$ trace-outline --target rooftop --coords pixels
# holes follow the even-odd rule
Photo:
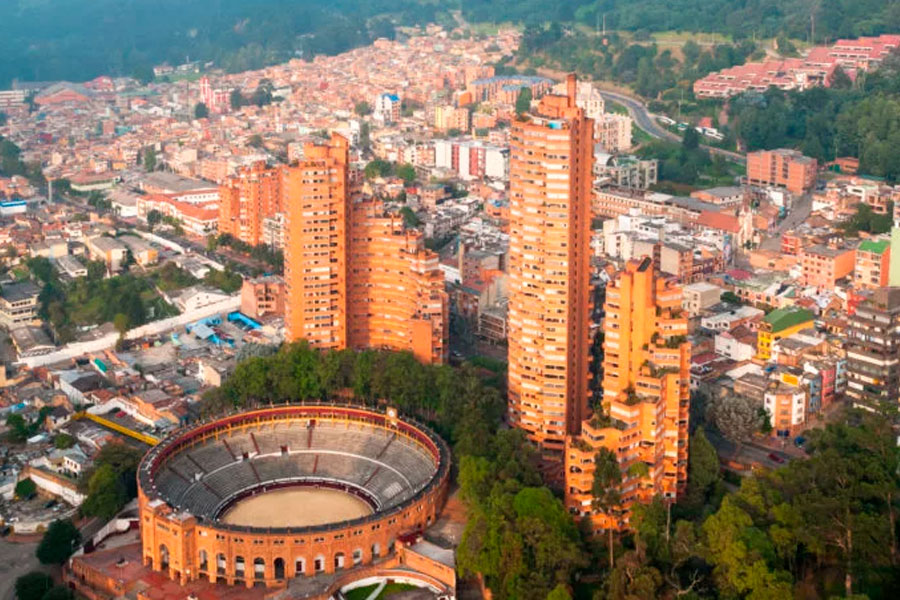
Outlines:
[[[776,332],[807,322],[811,322],[815,319],[815,315],[810,311],[802,308],[792,307],[784,307],[772,311],[764,317],[763,321],[771,325],[771,331]]]

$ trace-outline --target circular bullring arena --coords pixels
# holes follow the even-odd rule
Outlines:
[[[450,459],[447,445],[426,427],[398,417],[393,409],[381,412],[354,406],[317,405],[284,405],[232,415],[177,432],[152,449],[141,462],[138,475],[143,563],[183,583],[198,579],[237,585],[282,585],[294,578],[327,574],[371,564],[393,553],[396,539],[422,531],[435,521],[446,497]]]

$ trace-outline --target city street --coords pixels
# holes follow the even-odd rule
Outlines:
[[[615,92],[608,91],[601,88],[601,95],[605,98],[619,103],[627,108],[636,125],[654,138],[665,139],[672,141],[680,141],[680,137],[660,125],[641,100]],[[719,155],[739,163],[745,163],[746,157],[742,154],[702,144],[700,145],[712,154]]]
[[[781,246],[781,237],[785,232],[795,228],[804,222],[810,216],[812,205],[812,199],[810,195],[806,194],[796,199],[787,215],[766,238],[760,245],[761,249],[778,251]]]

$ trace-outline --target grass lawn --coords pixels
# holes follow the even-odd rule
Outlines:
[[[347,600],[365,600],[377,588],[378,584],[371,584],[373,585],[355,588],[343,594]]]
[[[382,600],[383,598],[387,598],[394,594],[406,591],[417,589],[417,586],[403,583],[389,583],[383,589],[377,600]]]
[[[623,105],[617,102],[608,99],[605,103],[605,111],[609,113],[628,115],[629,113],[627,108]]]

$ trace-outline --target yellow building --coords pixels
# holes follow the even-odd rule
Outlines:
[[[786,307],[771,311],[760,323],[757,338],[757,359],[768,360],[771,356],[772,343],[780,339],[791,336],[795,333],[813,326],[815,315],[811,312],[805,309],[797,307]]]

